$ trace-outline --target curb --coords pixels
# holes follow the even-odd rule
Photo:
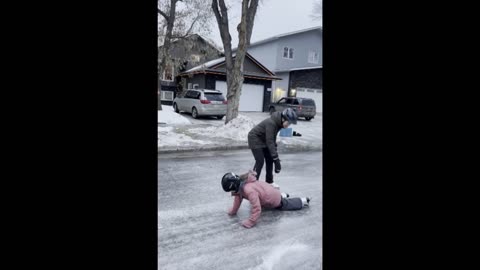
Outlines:
[[[210,151],[215,151],[236,150],[249,149],[248,145],[232,145],[230,146],[218,146],[194,147],[170,149],[158,149],[157,154],[177,153],[186,152]],[[300,146],[296,146],[282,147],[277,150],[281,153],[292,152],[298,152],[319,151],[323,151],[323,146]]]
[[[158,154],[170,153],[183,152],[187,152],[208,151],[217,151],[232,150],[249,149],[247,145],[233,145],[231,146],[219,146],[193,147],[188,147],[172,149],[158,149]]]

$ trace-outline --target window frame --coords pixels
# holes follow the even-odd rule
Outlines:
[[[166,74],[166,70],[163,71],[162,80],[163,81],[174,82],[175,80],[174,71],[174,67],[172,64],[171,69],[171,76],[172,74],[171,78],[173,79],[170,80],[166,79],[165,76]]]
[[[285,59],[293,60],[294,58],[294,49],[293,47],[285,46],[284,45],[283,50],[282,57]],[[287,55],[285,58],[285,53],[287,53]]]
[[[309,50],[308,61],[308,63],[314,64],[318,64],[319,62],[319,52],[314,50]]]

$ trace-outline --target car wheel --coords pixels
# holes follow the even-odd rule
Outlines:
[[[194,106],[192,109],[192,117],[195,119],[199,118],[198,117],[198,112],[196,108]]]
[[[173,108],[176,113],[179,113],[179,111],[176,103],[174,103]]]
[[[217,116],[217,119],[221,120],[222,118],[223,120],[224,115],[220,115],[222,116]]]
[[[272,112],[275,112],[275,108],[274,107],[270,107],[269,112],[270,110],[270,115],[274,113]]]
[[[313,118],[311,117],[305,117],[306,120],[309,121]]]

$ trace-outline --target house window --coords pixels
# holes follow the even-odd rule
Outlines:
[[[194,54],[190,56],[190,60],[193,62],[198,62],[200,61],[200,57],[201,56],[197,55]]]
[[[319,53],[315,51],[309,51],[308,59],[308,63],[318,64],[319,62]]]
[[[284,47],[283,54],[283,58],[289,59],[293,59],[294,52],[294,48]]]
[[[174,93],[171,91],[162,91],[161,100],[163,100],[172,101],[174,98]]]
[[[174,81],[174,67],[170,65],[167,65],[163,73],[163,81]]]

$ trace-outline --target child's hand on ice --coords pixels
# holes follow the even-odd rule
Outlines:
[[[254,223],[252,222],[248,219],[246,221],[245,219],[242,223],[243,226],[247,228],[250,228],[254,226]]]

